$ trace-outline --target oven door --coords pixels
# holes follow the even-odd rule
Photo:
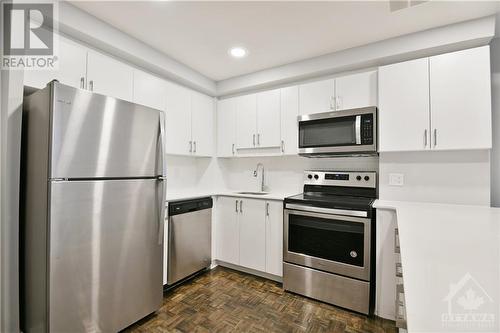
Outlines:
[[[355,153],[376,153],[376,107],[370,107],[368,108],[356,109],[299,116],[298,123],[299,137],[298,148],[299,154],[304,155],[336,154]]]
[[[305,210],[289,209],[284,209],[284,261],[320,270],[369,281],[370,277],[370,263],[371,219],[365,217],[349,216],[330,214],[326,208],[319,208],[319,212],[315,212],[316,207],[304,206]],[[353,212],[353,215],[361,215],[366,212]]]

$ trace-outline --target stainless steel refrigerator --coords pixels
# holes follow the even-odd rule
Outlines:
[[[164,121],[163,112],[117,99],[70,87],[55,81],[24,99],[23,124],[21,221],[22,265],[22,329],[26,332],[116,332],[157,310],[162,304],[163,230],[165,207]]]

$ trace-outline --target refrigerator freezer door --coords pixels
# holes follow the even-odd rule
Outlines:
[[[51,153],[51,178],[86,178],[109,177],[117,178],[134,177],[149,177],[163,175],[160,132],[160,111],[114,98],[62,85],[57,83],[52,83],[53,91]]]
[[[115,180],[50,182],[50,188],[49,303],[49,332],[117,332],[156,310],[161,306],[163,294],[162,287],[163,245],[158,244],[159,232],[164,232],[158,225],[164,221],[159,215],[164,182],[153,179],[145,180]]]

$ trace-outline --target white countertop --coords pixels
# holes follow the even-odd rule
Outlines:
[[[170,193],[167,191],[166,201],[169,202],[173,201],[193,199],[202,197],[211,196],[226,196],[248,198],[267,200],[278,200],[282,201],[286,197],[294,195],[299,193],[279,192],[271,191],[267,194],[263,195],[241,194],[236,192],[241,192],[244,190],[232,190],[222,189],[224,190],[213,191],[193,190],[173,192]]]
[[[408,332],[500,332],[500,309],[500,208],[476,206],[407,202],[377,200],[374,205],[378,209],[390,209],[396,211],[399,234],[407,316]],[[494,321],[491,326],[480,328],[477,322],[468,322],[446,321],[450,318],[457,319],[465,313],[469,314],[466,319],[485,315],[494,315]],[[446,298],[451,299],[450,305]]]

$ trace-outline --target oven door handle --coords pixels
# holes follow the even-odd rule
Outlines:
[[[368,213],[365,211],[346,210],[342,209],[337,209],[318,207],[307,206],[294,204],[288,204],[288,202],[285,206],[286,209],[292,209],[296,210],[303,211],[318,213],[341,215],[357,217],[367,217]]]
[[[361,145],[362,141],[361,140],[361,115],[357,115],[355,121],[356,142],[357,145]]]

